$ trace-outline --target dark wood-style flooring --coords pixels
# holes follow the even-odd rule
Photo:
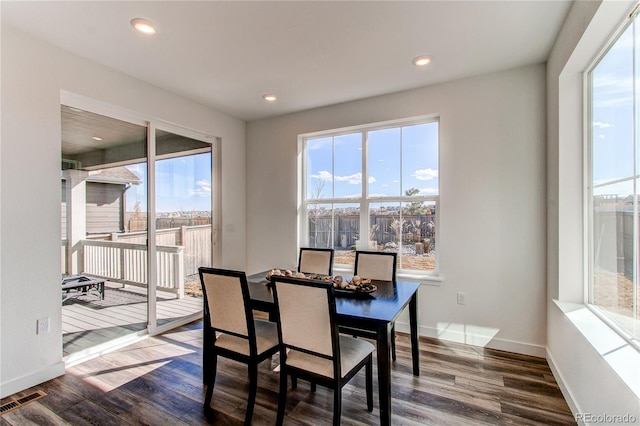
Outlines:
[[[2,400],[2,404],[40,389],[48,395],[0,416],[0,426],[51,425],[241,425],[244,418],[248,383],[246,366],[222,358],[218,364],[218,373],[212,401],[213,417],[208,419],[203,414],[204,389],[202,383],[202,322],[198,321],[159,336],[151,338],[68,369],[66,375]],[[392,423],[396,425],[561,425],[576,424],[547,364],[544,359],[425,338],[420,339],[420,378],[412,375],[409,338],[405,335],[397,334],[397,359],[392,368]],[[300,381],[295,392],[289,388],[285,425],[315,425],[331,423],[332,392],[320,387],[315,394],[310,392],[308,383]],[[360,372],[343,390],[342,425],[379,425],[377,390],[374,380],[374,412],[367,412],[364,386],[364,372]],[[276,418],[279,374],[272,370],[278,365],[275,358],[260,365],[259,386],[253,420],[253,425],[273,425]]]

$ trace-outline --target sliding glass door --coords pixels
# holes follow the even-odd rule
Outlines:
[[[62,292],[63,355],[87,352],[97,346],[135,333],[146,332],[148,325],[147,221],[146,182],[145,175],[147,167],[147,127],[145,122],[128,122],[68,106],[61,106],[62,133],[61,168],[62,192],[62,275],[65,282]]]
[[[202,311],[202,294],[197,274],[197,267],[213,265],[213,205],[212,189],[213,139],[187,129],[150,122],[113,118],[70,106],[62,106],[62,277],[80,276],[104,285],[104,291],[93,291],[102,287],[73,289],[63,296],[64,356],[94,350],[98,346],[132,334],[159,332],[198,317]]]
[[[157,273],[155,291],[155,309],[156,325],[160,327],[175,321],[180,321],[202,311],[203,297],[198,275],[199,266],[212,266],[212,148],[210,144],[176,132],[156,129],[155,134],[155,171],[154,175],[155,217],[156,269]]]

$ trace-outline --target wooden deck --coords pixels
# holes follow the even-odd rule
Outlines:
[[[107,283],[105,287],[105,300],[102,301],[93,296],[83,296],[69,300],[62,307],[63,356],[66,356],[132,333],[147,329],[147,296],[143,290],[135,288],[124,288],[119,284]],[[173,294],[159,293],[157,299],[157,317],[159,325],[190,315],[198,313],[202,310],[203,298],[188,296],[178,300]]]

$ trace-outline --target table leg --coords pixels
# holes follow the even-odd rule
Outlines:
[[[413,363],[413,376],[420,376],[419,357],[419,344],[418,333],[417,310],[417,292],[413,294],[413,295],[409,303],[410,329],[411,339],[412,361]]]
[[[380,326],[377,333],[377,350],[378,372],[379,394],[380,416],[380,425],[387,426],[391,424],[391,359],[390,355],[391,337],[390,328],[391,322]]]

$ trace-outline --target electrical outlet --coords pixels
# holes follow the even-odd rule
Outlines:
[[[50,319],[49,317],[45,317],[37,320],[37,334],[41,334],[50,332]]]
[[[457,303],[461,305],[465,305],[466,303],[466,293],[464,292],[458,292],[457,295]]]

